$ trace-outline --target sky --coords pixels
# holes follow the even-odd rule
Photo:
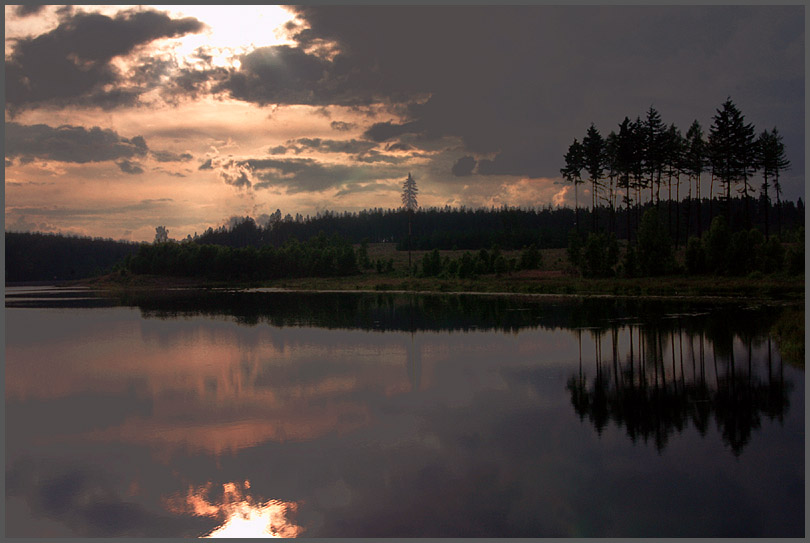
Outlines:
[[[594,123],[604,137],[625,118],[643,117],[651,106],[684,133],[696,119],[707,133],[721,104],[730,97],[757,131],[779,129],[792,167],[781,175],[785,200],[804,199],[805,9],[801,4],[782,6],[198,6],[5,6],[5,231],[41,231],[138,241],[153,241],[157,225],[167,226],[170,238],[179,239],[248,215],[262,222],[278,209],[284,215],[399,207],[402,184],[410,172],[417,181],[419,206],[466,206],[573,207],[574,191],[559,175],[568,146]],[[580,202],[590,202],[587,190],[580,190]]]

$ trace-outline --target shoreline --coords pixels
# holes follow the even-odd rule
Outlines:
[[[352,276],[320,278],[301,278],[260,282],[238,281],[231,282],[200,279],[149,275],[127,276],[111,275],[79,280],[51,282],[54,286],[69,287],[85,287],[104,292],[192,289],[221,289],[260,292],[344,292],[410,294],[442,294],[545,297],[593,297],[626,298],[637,297],[675,299],[762,300],[803,303],[805,288],[803,277],[766,276],[762,277],[667,276],[654,278],[630,278],[588,279],[570,276],[541,277],[511,276],[487,276],[465,280],[410,277],[396,277],[372,274],[361,274]],[[7,284],[6,287],[26,285]]]

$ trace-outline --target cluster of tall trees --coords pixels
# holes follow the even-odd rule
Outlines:
[[[693,234],[699,235],[704,231],[703,216],[696,207],[706,194],[709,198],[709,222],[717,211],[723,211],[730,224],[733,220],[732,207],[733,193],[742,197],[742,228],[753,227],[753,200],[757,192],[753,184],[757,171],[762,176],[757,203],[765,212],[761,220],[765,235],[769,235],[771,220],[769,213],[772,193],[776,199],[776,231],[782,228],[782,188],[779,175],[790,167],[782,137],[776,128],[758,133],[729,97],[717,111],[707,134],[696,119],[684,135],[674,123],[668,125],[664,123],[659,112],[651,106],[644,117],[631,120],[627,117],[605,138],[592,123],[582,140],[574,139],[564,156],[565,166],[559,171],[575,188],[576,229],[581,230],[579,198],[579,185],[585,183],[590,185],[592,211],[603,205],[609,209],[607,231],[616,231],[616,209],[624,205],[628,240],[638,227],[645,201],[661,208],[662,198],[666,201],[668,229],[676,245]],[[599,231],[598,212],[590,214],[592,232]],[[713,203],[718,188],[723,210],[713,210]],[[705,187],[704,173],[709,176],[709,186]],[[690,216],[697,216],[696,226]]]

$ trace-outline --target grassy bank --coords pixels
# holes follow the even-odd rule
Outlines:
[[[723,297],[804,300],[804,278],[767,277],[751,278],[735,278],[704,276],[693,277],[673,276],[650,278],[630,278],[588,279],[567,275],[561,271],[524,271],[502,276],[489,275],[471,279],[451,279],[408,277],[389,274],[366,273],[345,277],[287,279],[250,283],[232,283],[160,276],[136,275],[110,275],[78,283],[106,290],[129,289],[152,289],[200,287],[205,288],[239,288],[258,287],[297,290],[333,290],[459,292],[546,294],[636,296]]]
[[[777,278],[749,279],[743,278],[695,277],[687,278],[679,276],[651,278],[615,279],[586,279],[558,274],[536,274],[519,272],[508,276],[484,276],[474,279],[358,277],[277,281],[263,286],[301,290],[399,290],[453,292],[492,292],[542,294],[603,295],[636,296],[711,296],[784,299],[804,297],[804,284]]]
[[[636,296],[722,297],[804,300],[804,276],[767,275],[755,274],[745,277],[697,276],[676,275],[650,278],[583,278],[577,274],[568,261],[565,249],[548,249],[542,251],[542,266],[536,270],[524,270],[502,275],[489,274],[467,279],[432,277],[411,277],[407,276],[408,256],[407,251],[398,251],[390,244],[369,244],[368,253],[372,261],[393,259],[393,272],[378,273],[375,269],[365,270],[360,274],[342,277],[281,279],[249,283],[222,282],[191,278],[139,275],[114,274],[73,283],[107,290],[128,289],[183,288],[194,287],[213,288],[222,287],[239,288],[258,287],[297,290],[402,291],[549,294]],[[441,257],[459,258],[464,251],[441,251]],[[426,251],[412,251],[411,262],[420,262]],[[505,258],[516,258],[520,251],[504,251]]]

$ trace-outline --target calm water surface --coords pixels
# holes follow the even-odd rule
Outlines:
[[[784,363],[770,331],[784,307],[708,302],[446,296],[171,291],[155,295],[104,300],[80,289],[6,289],[6,537],[194,537],[198,536],[411,537],[804,536],[804,372]]]

